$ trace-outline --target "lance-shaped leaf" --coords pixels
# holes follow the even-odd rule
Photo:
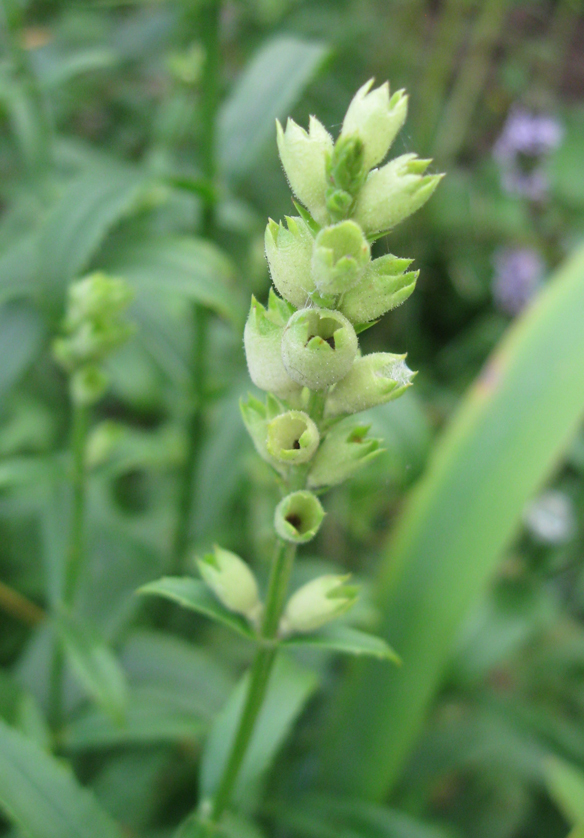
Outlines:
[[[127,700],[127,687],[125,677],[120,665],[113,653],[94,631],[80,621],[63,611],[54,619],[57,631],[64,645],[71,668],[86,691],[114,721],[119,723],[123,721]]]
[[[382,635],[391,641],[408,666],[390,673],[369,663],[353,683],[344,718],[351,721],[339,734],[330,757],[337,780],[343,787],[381,800],[395,782],[416,741],[463,622],[501,560],[501,556],[519,530],[525,505],[555,468],[584,417],[584,331],[581,324],[584,307],[584,248],[580,248],[559,270],[523,318],[517,320],[465,400],[439,443],[425,476],[410,498],[382,565],[377,590],[379,603],[385,613]],[[356,710],[367,706],[367,713]]]
[[[245,619],[227,609],[214,597],[205,584],[196,579],[188,577],[164,577],[156,581],[143,586],[137,592],[141,594],[161,596],[175,602],[188,609],[196,612],[225,625],[229,628],[249,639],[255,639],[255,634]]]
[[[399,665],[401,661],[396,652],[383,639],[342,624],[334,624],[323,628],[313,634],[303,635],[295,635],[282,641],[283,645],[291,647],[314,648],[349,655],[371,657],[392,662]]]
[[[122,838],[122,831],[101,808],[92,794],[80,786],[71,771],[26,738],[0,721],[0,807],[9,819],[28,838]]]

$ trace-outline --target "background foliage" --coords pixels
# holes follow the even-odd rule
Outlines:
[[[584,251],[584,11],[579,0],[231,0],[222,4],[217,130],[208,137],[209,95],[203,83],[205,3],[193,0],[4,1],[0,69],[0,712],[0,832],[12,838],[169,836],[213,785],[250,649],[241,639],[193,614],[137,598],[134,590],[170,570],[193,401],[192,354],[203,334],[207,368],[186,537],[195,549],[206,549],[215,539],[249,559],[264,579],[270,555],[274,488],[248,442],[236,403],[249,386],[240,339],[250,293],[265,299],[269,282],[263,251],[263,225],[293,210],[276,152],[274,119],[292,114],[301,125],[315,112],[328,128],[337,127],[356,88],[372,75],[410,92],[410,118],[394,149],[432,156],[448,176],[428,206],[375,248],[414,257],[421,272],[417,295],[364,338],[367,349],[407,352],[417,385],[402,400],[372,411],[369,420],[388,450],[359,477],[330,495],[322,532],[297,567],[298,584],[319,568],[353,572],[366,591],[351,621],[384,634],[405,660],[401,671],[378,664],[340,664],[327,653],[301,646],[281,662],[236,792],[240,813],[226,824],[227,834],[241,838],[560,838],[584,830],[584,483]],[[112,385],[95,413],[89,447],[89,560],[71,621],[57,615],[71,506],[68,445],[70,417],[66,381],[50,355],[69,282],[96,268],[126,278],[136,290],[130,316],[137,326],[134,338],[108,362]],[[562,140],[541,157],[548,188],[535,200],[506,184],[504,165],[492,152],[511,112],[520,108],[554,117]],[[541,289],[516,319],[501,296],[501,254],[519,248],[535,252],[542,265]],[[56,635],[67,648],[64,724],[49,720],[50,662]],[[211,312],[203,332],[192,306]],[[522,152],[517,163],[529,174],[534,160]],[[216,221],[209,229],[205,207],[213,202]]]

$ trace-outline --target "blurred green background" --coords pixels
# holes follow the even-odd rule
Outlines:
[[[2,1],[0,97],[0,715],[32,748],[57,751],[129,837],[165,838],[208,791],[213,755],[203,742],[251,655],[247,645],[197,617],[141,603],[133,591],[172,568],[181,498],[190,495],[183,536],[196,551],[216,541],[246,557],[264,579],[272,547],[273,479],[247,439],[237,404],[250,387],[242,349],[242,331],[251,292],[264,301],[270,284],[262,246],[265,220],[295,213],[276,151],[274,120],[291,115],[303,126],[313,113],[335,134],[355,90],[372,76],[410,94],[409,118],[391,154],[415,151],[448,175],[427,207],[374,247],[413,259],[421,274],[415,296],[362,338],[365,349],[407,353],[417,383],[403,399],[372,411],[368,419],[388,450],[371,467],[327,497],[325,526],[297,565],[298,583],[320,568],[351,571],[365,591],[350,621],[383,634],[405,660],[402,668],[346,663],[315,652],[300,652],[277,672],[273,700],[237,794],[244,816],[225,827],[236,838],[553,838],[584,836],[584,21],[581,0],[224,0],[220,5],[218,64],[209,76],[209,21],[215,0]],[[70,414],[66,380],[50,356],[69,283],[96,268],[127,279],[136,291],[130,314],[136,336],[107,363],[112,385],[93,416],[88,456],[88,561],[75,610],[93,649],[105,647],[128,686],[125,724],[111,718],[113,684],[102,670],[88,672],[82,644],[73,645],[68,665],[64,724],[53,730],[47,721],[52,632],[47,617],[57,606],[71,510],[68,453]],[[1,822],[0,833],[10,838],[106,834],[45,827],[56,815],[32,781],[22,783],[25,816]],[[0,735],[0,805],[14,815],[14,762]],[[194,438],[192,352],[204,341],[205,383]],[[185,486],[184,461],[195,450],[195,478]],[[39,826],[28,821],[31,810],[44,813]]]

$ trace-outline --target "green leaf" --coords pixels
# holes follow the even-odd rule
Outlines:
[[[258,159],[268,138],[275,136],[274,120],[285,116],[319,69],[327,55],[327,48],[322,44],[306,41],[292,35],[278,35],[263,45],[240,76],[221,110],[219,120],[219,159],[227,175],[231,177],[240,177],[247,172]]]
[[[153,290],[160,293],[177,292],[209,308],[224,317],[236,323],[242,321],[244,314],[244,306],[234,282],[235,273],[233,264],[223,252],[210,242],[185,236],[177,236],[119,243],[104,258],[103,267],[110,273],[122,276],[137,287]]]
[[[280,654],[277,659],[270,680],[266,696],[235,786],[233,801],[238,808],[248,811],[254,806],[262,779],[288,736],[295,721],[317,686],[316,675]],[[248,678],[247,673],[237,686],[218,716],[211,730],[204,749],[201,766],[201,793],[203,798],[212,798],[218,784],[231,749],[247,692]]]
[[[127,689],[125,676],[114,654],[87,625],[62,610],[55,619],[57,630],[64,645],[68,660],[74,673],[86,691],[118,725],[123,721],[127,700]]]
[[[63,288],[69,281],[85,271],[109,231],[131,210],[145,190],[147,179],[142,172],[113,161],[108,165],[96,165],[70,183],[50,213],[40,232],[37,251],[38,273],[41,283],[47,288]]]
[[[100,807],[92,794],[80,786],[70,771],[22,735],[0,722],[0,806],[12,822],[29,838],[122,838],[121,830]]]
[[[452,838],[452,833],[441,828],[429,825],[395,810],[350,798],[309,795],[301,800],[300,805],[285,805],[278,812],[279,820],[292,828],[294,835],[303,838]]]
[[[567,762],[558,758],[552,758],[547,762],[546,770],[550,792],[563,814],[573,825],[584,829],[584,772]]]
[[[381,638],[363,632],[342,624],[332,624],[314,634],[293,636],[283,641],[283,645],[291,647],[311,647],[338,652],[351,655],[372,657],[393,662],[400,665],[401,661],[399,657],[391,647]]]
[[[73,750],[100,749],[115,746],[122,746],[181,742],[192,743],[199,740],[205,728],[205,723],[192,706],[192,701],[185,701],[183,696],[173,696],[171,691],[144,687],[136,687],[129,690],[123,723],[116,723],[107,715],[95,709],[90,709],[83,712],[66,727],[61,739],[63,746]]]
[[[196,476],[193,529],[199,541],[209,541],[214,537],[218,539],[224,530],[228,504],[233,496],[244,469],[245,455],[250,449],[247,433],[241,418],[239,407],[240,398],[249,391],[249,379],[247,373],[234,382],[233,386],[218,403],[213,406],[209,428],[203,442],[199,466]]]
[[[175,834],[174,838],[263,838],[263,834],[258,829],[255,824],[239,815],[228,814],[222,820],[220,827],[212,826],[206,826],[197,815],[190,816],[179,828]]]
[[[162,632],[142,630],[131,635],[123,647],[120,654],[131,687],[145,689],[160,699],[188,711],[198,718],[212,718],[220,705],[233,686],[233,678],[217,661],[216,656],[189,641]]]
[[[40,318],[36,311],[24,303],[18,302],[13,302],[0,307],[0,356],[2,360],[0,367],[0,399],[15,384],[35,358],[39,352],[44,335],[44,329]]]
[[[249,625],[243,618],[227,609],[213,596],[204,583],[193,578],[187,577],[163,577],[161,579],[143,586],[138,590],[138,594],[157,595],[176,602],[186,608],[197,612],[225,625],[248,639],[255,639],[255,633]]]
[[[512,326],[444,434],[425,475],[410,498],[387,551],[376,590],[385,614],[383,632],[408,664],[396,673],[368,663],[348,691],[343,716],[351,721],[338,735],[328,756],[341,786],[380,799],[396,780],[418,736],[464,620],[487,585],[504,552],[520,528],[524,506],[557,465],[581,423],[584,412],[584,336],[581,313],[584,309],[584,249],[580,249],[558,270],[532,307]]]

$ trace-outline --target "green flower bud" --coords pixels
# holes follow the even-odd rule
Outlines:
[[[278,416],[270,422],[267,428],[267,450],[275,459],[283,463],[294,464],[299,464],[307,462],[312,458],[319,445],[319,434],[317,426],[307,414],[301,411],[291,410]]]
[[[362,279],[358,286],[348,291],[343,297],[339,308],[352,323],[366,323],[377,319],[387,312],[402,304],[413,292],[420,271],[406,271],[413,260],[400,258],[387,254],[369,263]]]
[[[95,365],[87,365],[78,369],[73,372],[70,380],[70,391],[72,401],[76,404],[86,406],[90,406],[94,404],[102,398],[107,388],[109,381],[108,375]]]
[[[350,477],[358,470],[381,454],[383,450],[380,446],[380,439],[365,438],[370,426],[358,426],[348,427],[344,422],[333,427],[325,437],[312,463],[308,479],[309,488],[314,489],[340,484]]]
[[[63,325],[64,336],[54,341],[53,349],[56,360],[70,373],[82,366],[99,362],[125,342],[133,332],[133,326],[120,318],[120,314],[132,298],[133,292],[123,280],[110,278],[100,273],[95,273],[71,285],[68,291],[67,310]]]
[[[282,357],[285,368],[292,379],[300,385],[316,390],[322,389],[343,378],[350,369],[357,353],[358,343],[354,328],[346,318],[338,312],[326,309],[308,308],[294,313],[286,326],[282,339]]]
[[[285,324],[294,310],[289,304],[270,291],[268,307],[264,308],[252,295],[251,307],[244,331],[244,343],[249,373],[252,380],[260,389],[273,392],[284,398],[289,394],[300,389],[299,384],[288,375],[282,359],[281,347]]]
[[[339,137],[332,152],[327,155],[326,169],[327,185],[325,195],[327,209],[333,221],[339,221],[348,217],[352,212],[356,197],[364,182],[368,171],[364,162],[365,151],[363,142],[360,137],[354,135]]]
[[[288,119],[285,132],[277,120],[277,141],[280,158],[291,188],[300,201],[310,212],[315,220],[320,224],[325,224],[328,220],[325,203],[326,178],[325,165],[326,155],[333,149],[333,140],[324,127],[316,118],[311,116],[308,133],[291,119]]]
[[[81,280],[72,284],[68,291],[68,298],[65,328],[71,331],[84,321],[93,320],[111,319],[124,310],[133,298],[133,291],[124,280],[110,277],[103,273],[96,272]]]
[[[359,226],[352,221],[346,220],[332,226],[324,228],[317,234],[312,257],[312,274],[319,292],[324,295],[343,293],[357,284],[370,260],[370,247]]]
[[[443,175],[423,175],[431,161],[419,159],[415,154],[405,154],[393,160],[380,169],[373,170],[358,195],[355,210],[355,218],[367,235],[391,229],[421,207],[429,199]]]
[[[230,610],[246,617],[256,624],[262,612],[262,607],[256,580],[248,565],[236,554],[215,545],[213,554],[206,554],[203,558],[196,560],[199,570],[204,581],[223,605]]]
[[[305,633],[312,632],[339,617],[351,608],[358,596],[358,587],[345,584],[350,576],[326,575],[310,581],[294,593],[288,602],[281,620],[279,630],[281,637],[294,633]]]
[[[285,299],[297,308],[304,308],[310,301],[310,296],[315,287],[311,274],[310,266],[314,240],[306,224],[301,218],[286,217],[287,227],[270,219],[266,228],[265,237],[266,254],[274,286]]]
[[[405,355],[396,355],[388,353],[373,353],[357,359],[348,375],[331,390],[327,398],[324,416],[331,417],[363,411],[399,397],[411,385],[414,374],[405,363]]]
[[[371,79],[359,89],[350,104],[343,123],[341,137],[357,134],[364,144],[364,165],[367,171],[384,159],[393,141],[405,122],[407,113],[408,97],[403,90],[397,91],[390,99],[388,82],[371,91],[374,79]]]
[[[308,491],[298,491],[284,497],[275,510],[275,517],[274,521],[277,534],[283,539],[290,542],[300,544],[312,540],[319,530],[325,513],[320,502],[316,496]]]
[[[247,401],[240,400],[240,409],[245,426],[259,455],[282,474],[286,471],[279,462],[269,453],[267,445],[268,439],[268,425],[275,418],[286,411],[286,406],[272,394],[268,392],[265,404],[249,394]]]

